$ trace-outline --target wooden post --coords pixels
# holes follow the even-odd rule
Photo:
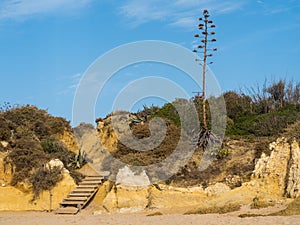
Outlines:
[[[53,195],[51,190],[49,190],[49,196],[50,200],[49,198],[50,201],[49,212],[53,211],[52,210],[52,197]]]

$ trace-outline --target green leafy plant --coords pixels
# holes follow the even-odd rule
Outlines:
[[[64,144],[61,141],[54,137],[48,137],[50,138],[46,138],[41,141],[41,145],[44,151],[48,153],[52,153],[64,151],[66,148]]]
[[[228,149],[224,148],[221,148],[218,152],[216,157],[218,158],[216,159],[223,159],[229,156],[230,153]]]
[[[70,164],[69,162],[68,167],[73,167],[77,169],[81,168],[86,162],[86,152],[82,150],[80,150],[78,154],[74,156],[74,158],[70,160]]]

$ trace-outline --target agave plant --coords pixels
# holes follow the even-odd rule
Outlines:
[[[75,167],[77,169],[81,168],[87,161],[86,160],[87,155],[85,151],[82,149],[80,149],[78,154],[76,155],[75,155],[74,159],[69,160],[71,161],[68,165],[68,166],[73,167]]]
[[[217,137],[212,131],[208,129],[207,123],[206,112],[206,80],[207,64],[212,64],[211,61],[207,63],[208,58],[213,56],[213,54],[208,54],[209,51],[217,51],[217,48],[208,48],[209,43],[216,42],[216,38],[211,38],[212,35],[216,35],[214,31],[209,32],[209,30],[215,28],[213,21],[208,19],[210,16],[208,10],[203,10],[203,16],[198,19],[202,22],[198,26],[199,31],[200,29],[201,34],[198,33],[193,36],[198,39],[199,39],[200,45],[198,45],[198,49],[194,49],[193,52],[198,54],[196,61],[202,61],[201,65],[202,65],[203,69],[202,74],[202,92],[201,96],[198,92],[199,100],[203,101],[202,102],[202,123],[201,121],[202,128],[198,136],[197,141],[197,145],[205,150],[206,149],[212,148],[215,144],[219,142]]]

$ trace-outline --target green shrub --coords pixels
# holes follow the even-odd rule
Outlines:
[[[10,152],[8,156],[5,159],[5,163],[7,164],[9,163],[14,168],[13,173],[13,177],[11,183],[11,185],[15,186],[18,182],[22,182],[26,180],[32,170],[33,169],[45,163],[49,160],[49,157],[45,155],[44,154],[33,150],[25,149],[14,149],[14,150]]]
[[[61,141],[54,137],[48,137],[50,138],[46,138],[41,141],[41,145],[43,149],[46,153],[51,153],[60,152],[66,150],[66,148],[65,146]]]
[[[179,115],[175,107],[171,104],[173,103],[167,103],[155,113],[151,116],[154,117],[158,117],[165,118],[170,120],[178,127],[180,127],[181,126],[180,122],[181,123]]]
[[[48,114],[47,111],[39,109],[35,106],[29,105],[23,106],[18,106],[7,110],[0,113],[2,117],[8,121],[10,121],[12,125],[12,129],[16,129],[18,127],[25,127],[29,130],[33,132],[40,140],[48,136],[55,134],[62,134],[65,130],[72,131],[69,121],[67,121],[61,117],[54,117]]]
[[[295,110],[285,109],[275,112],[267,113],[258,115],[244,116],[236,120],[233,124],[229,124],[226,131],[226,135],[231,136],[235,135],[246,136],[252,135],[255,136],[277,136],[282,133],[289,124],[291,124],[300,119],[300,112]]]
[[[230,154],[228,149],[224,148],[221,148],[218,152],[216,157],[218,158],[216,159],[223,159],[229,156],[229,154]]]
[[[0,141],[9,141],[9,140],[11,136],[11,132],[9,127],[9,123],[5,118],[1,117],[0,118]]]
[[[47,111],[39,109],[35,106],[30,105],[11,107],[10,105],[5,107],[0,108],[0,140],[4,140],[9,141],[10,147],[9,153],[4,160],[6,164],[10,164],[13,169],[13,176],[11,184],[15,185],[19,182],[26,181],[33,171],[37,171],[42,165],[54,158],[60,159],[64,164],[66,168],[71,159],[74,158],[75,154],[67,150],[66,146],[56,137],[66,131],[73,132],[68,121],[60,117],[54,117],[48,114]]]
[[[287,127],[284,133],[284,136],[291,140],[295,138],[299,143],[300,141],[300,120],[297,121],[291,125]]]
[[[63,179],[62,168],[56,167],[50,169],[46,169],[42,167],[38,169],[30,176],[29,181],[32,183],[33,187],[34,199],[36,199],[42,191],[50,191],[57,183]]]

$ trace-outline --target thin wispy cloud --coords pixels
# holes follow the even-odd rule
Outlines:
[[[174,22],[170,23],[170,25],[178,27],[188,28],[189,27],[194,27],[194,26],[196,23],[197,19],[196,19],[192,17],[182,17],[184,18],[179,18]]]
[[[135,27],[147,22],[156,21],[165,21],[169,24],[173,26],[183,27],[189,29],[197,23],[195,19],[203,9],[207,9],[214,12],[214,14],[222,14],[231,12],[242,9],[243,5],[249,2],[248,0],[225,0],[221,1],[217,0],[178,0],[174,1],[160,0],[127,0],[119,9],[121,14],[125,17],[131,26]]]
[[[232,49],[237,48],[241,46],[245,45],[248,43],[253,43],[254,41],[259,42],[263,40],[267,37],[270,37],[275,35],[279,35],[283,33],[286,33],[292,30],[298,29],[300,28],[300,24],[296,23],[297,24],[290,24],[286,26],[281,26],[271,27],[267,29],[263,29],[255,31],[255,32],[248,33],[248,34],[244,36],[239,38],[232,41],[227,45],[222,47],[220,50],[223,51],[229,51]],[[290,49],[291,52],[294,49]]]
[[[163,1],[155,0],[143,1],[145,0],[130,0],[122,6],[120,7],[120,11],[122,15],[129,19],[132,26],[137,26],[144,23],[155,20],[163,20],[169,13],[169,9],[166,7],[160,8],[160,2],[164,2]]]
[[[69,76],[63,77],[59,80],[67,84],[65,88],[57,93],[59,95],[65,95],[70,93],[74,93],[75,92],[78,85],[82,77],[82,74],[80,73],[79,73]]]
[[[284,3],[281,1],[275,0],[270,2],[270,1],[257,0],[258,5],[262,11],[264,15],[271,15],[278,14],[291,11],[293,10],[295,11],[299,10],[298,8],[300,7],[300,3],[293,0],[288,0],[284,1]],[[258,11],[259,13],[259,10]]]
[[[0,3],[0,20],[8,19],[17,20],[22,20],[27,19],[34,16],[39,15],[58,13],[73,12],[84,7],[88,5],[92,0],[2,0]]]

